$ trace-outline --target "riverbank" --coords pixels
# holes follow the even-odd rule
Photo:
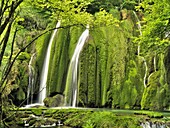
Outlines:
[[[165,126],[170,127],[170,114],[168,111],[166,112],[149,111],[137,110],[119,110],[111,109],[89,108],[70,108],[65,107],[49,108],[41,107],[35,108],[37,107],[33,108],[20,108],[17,110],[11,110],[9,116],[7,120],[7,124],[12,127],[22,127],[20,128],[27,127],[55,127],[59,126],[65,128],[65,127],[88,128],[119,128],[138,128],[143,127],[140,125],[152,122],[152,124],[167,125]]]

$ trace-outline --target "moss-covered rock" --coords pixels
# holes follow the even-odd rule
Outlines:
[[[45,106],[50,107],[54,107],[63,106],[64,104],[64,96],[60,94],[58,94],[52,97],[46,97],[44,100],[44,102]]]
[[[37,109],[39,108],[35,109],[31,109],[32,113],[37,116],[41,116],[43,113],[42,109]]]
[[[14,104],[19,106],[26,98],[28,83],[29,76],[29,72],[28,65],[30,57],[30,54],[26,52],[22,52],[15,62],[7,78],[7,84],[4,90],[4,95],[9,97],[9,99],[13,101]]]
[[[76,109],[70,108],[63,108],[59,109],[53,108],[30,108],[28,109],[21,109],[17,111],[18,112],[11,111],[11,115],[14,112],[14,115],[11,120],[8,120],[7,124],[11,124],[11,126],[15,126],[16,127],[20,125],[20,126],[24,127],[25,123],[26,124],[33,127],[38,127],[50,125],[56,125],[60,124],[64,127],[68,127],[99,128],[111,127],[115,128],[119,127],[120,128],[130,127],[135,128],[141,127],[140,125],[147,122],[157,123],[165,125],[169,124],[170,120],[169,116],[170,116],[169,112],[164,112],[137,110],[129,110],[99,109],[82,109],[74,108]],[[24,118],[25,113],[29,113],[29,117],[27,114]]]
[[[140,107],[140,102],[142,91],[142,75],[138,75],[141,73],[140,68],[138,64],[138,59],[136,59],[134,47],[132,44],[130,37],[131,37],[134,31],[134,24],[131,18],[131,13],[125,10],[126,16],[122,22],[117,26],[112,26],[97,28],[92,29],[90,35],[89,42],[85,45],[80,58],[80,74],[79,97],[79,105],[83,105],[92,107],[96,106],[101,107],[101,106],[105,107],[122,108],[132,108],[135,106]],[[134,97],[132,102],[130,97]]]
[[[141,103],[143,109],[159,110],[160,109],[159,106],[160,108],[159,100],[162,100],[160,99],[159,98],[159,92],[158,92],[160,88],[159,78],[160,76],[160,72],[156,71],[158,72],[151,73],[153,74],[150,76],[149,82],[147,86],[148,87],[144,89],[146,90],[144,91]]]

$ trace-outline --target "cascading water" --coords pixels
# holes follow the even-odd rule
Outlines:
[[[143,81],[145,89],[146,88],[146,84],[147,74],[148,70],[147,63],[144,57],[142,57],[144,62],[145,70],[144,80]],[[137,24],[140,35],[141,37],[142,35],[142,33],[140,21],[135,11],[133,11],[134,14],[137,20]],[[138,57],[140,53],[140,44],[138,44],[138,51],[137,49],[138,53]]]
[[[134,14],[136,18],[138,23],[137,22],[138,29],[140,33],[141,36],[142,34],[140,21],[135,11],[133,11]],[[138,56],[140,53],[140,45],[138,45]]]
[[[144,57],[143,58],[145,69],[145,73],[143,82],[144,84],[145,89],[146,87],[146,82],[148,69],[147,63]]]
[[[35,73],[34,69],[32,65],[34,56],[35,56],[35,52],[34,55],[33,53],[30,59],[28,67],[29,69],[29,82],[27,92],[27,105],[31,103],[32,105],[33,99],[33,95],[34,91],[33,93],[34,85],[34,73]]]
[[[76,105],[77,96],[78,90],[78,80],[77,76],[78,72],[78,68],[79,56],[82,49],[85,43],[87,38],[89,35],[89,26],[87,26],[87,28],[82,34],[79,39],[77,44],[73,55],[70,63],[68,71],[66,84],[65,97],[65,104],[66,106],[70,106],[75,107]]]
[[[52,43],[56,34],[58,29],[55,29],[52,35],[49,43],[48,46],[45,59],[44,60],[43,68],[42,70],[40,82],[39,94],[38,99],[38,103],[43,105],[43,100],[45,99],[46,95],[46,85],[48,72],[50,57],[50,55]],[[60,22],[59,20],[56,26],[56,28],[60,27]]]

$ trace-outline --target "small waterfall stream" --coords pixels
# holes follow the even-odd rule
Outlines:
[[[145,70],[144,78],[143,83],[145,88],[146,88],[146,84],[148,83],[146,83],[148,68],[147,63],[144,57],[142,57],[144,62]],[[133,11],[134,15],[135,16],[137,20],[137,24],[140,35],[141,36],[142,36],[142,32],[141,27],[142,29],[140,21],[135,11]],[[138,48],[137,53],[139,57],[140,54],[140,44],[138,44]]]
[[[32,64],[34,59],[35,53],[33,54],[32,55],[30,59],[28,67],[29,71],[29,82],[27,92],[27,105],[30,104],[32,104],[33,100],[33,95],[34,91],[33,93],[34,85],[34,76],[35,72],[33,67]]]
[[[146,86],[147,82],[146,84],[147,77],[148,69],[147,63],[144,57],[143,58],[145,68],[145,72],[143,82],[145,89],[147,85]]]
[[[142,35],[141,26],[140,21],[135,11],[133,11],[134,14],[137,20],[137,24],[140,35]],[[140,53],[140,44],[138,44],[138,56]]]
[[[48,47],[46,52],[46,56],[45,57],[42,71],[41,76],[40,83],[39,94],[38,99],[38,103],[43,105],[43,101],[46,97],[46,86],[48,71],[49,67],[50,55],[52,43],[56,34],[58,29],[55,29],[53,33],[49,42]],[[60,21],[58,21],[57,25],[56,23],[56,28],[60,27]]]
[[[70,106],[75,107],[76,105],[78,89],[78,77],[77,79],[78,73],[78,68],[79,56],[82,49],[85,43],[87,38],[89,35],[89,26],[87,26],[87,28],[82,34],[79,39],[75,49],[74,53],[70,62],[68,71],[66,84],[65,97],[65,104],[66,106]]]

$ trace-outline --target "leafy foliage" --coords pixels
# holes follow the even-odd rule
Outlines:
[[[162,1],[156,0],[151,2],[150,0],[144,0],[137,8],[137,10],[142,12],[144,13],[144,17],[143,20],[144,24],[142,28],[142,32],[143,34],[139,39],[141,42],[142,47],[144,52],[146,52],[148,49],[153,50],[159,52],[161,51],[169,45],[170,31],[169,33],[170,25],[170,3],[168,0],[164,0]]]

